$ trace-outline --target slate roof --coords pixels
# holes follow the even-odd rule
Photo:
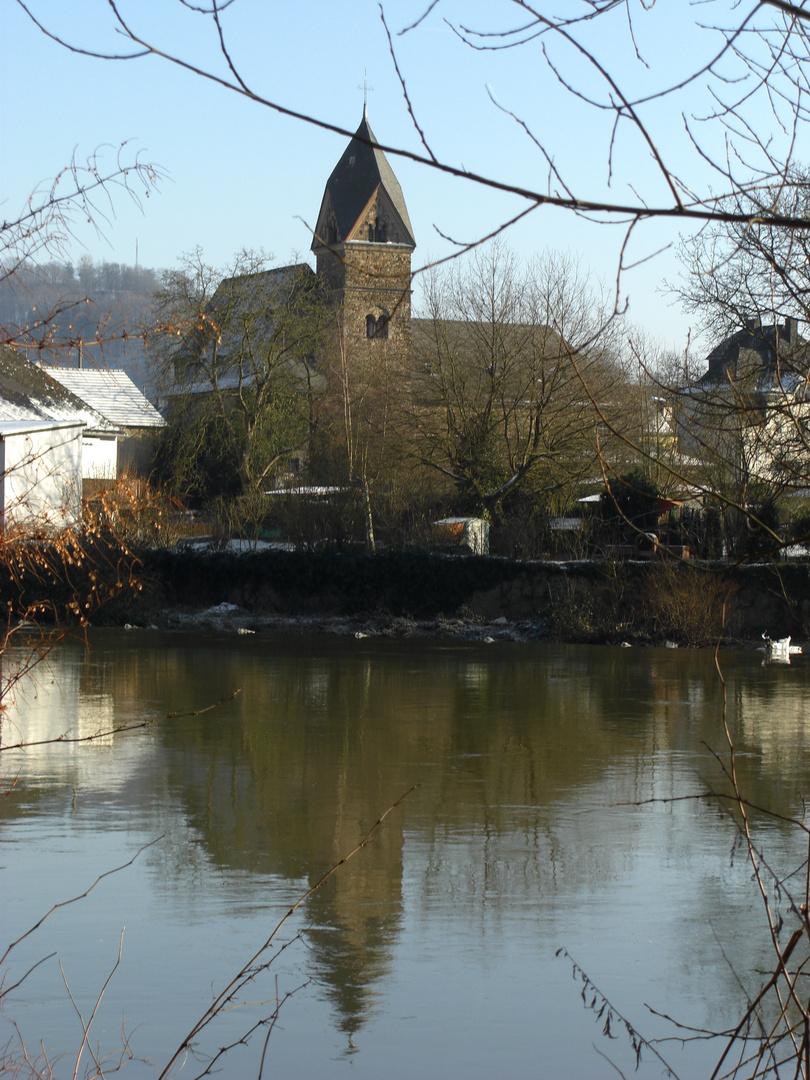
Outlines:
[[[240,346],[240,321],[249,315],[261,320],[270,334],[276,323],[276,313],[281,309],[294,306],[299,296],[306,291],[314,288],[318,279],[310,265],[302,263],[224,278],[220,283],[205,310],[217,323],[223,318],[225,325],[219,329],[223,339],[220,344],[221,351],[227,356],[232,349]]]
[[[783,324],[746,327],[728,336],[711,351],[707,358],[707,370],[696,386],[686,389],[700,391],[728,379],[752,378],[761,392],[777,391],[808,394],[807,378],[810,367],[810,343],[798,334],[796,320],[790,319]]]
[[[383,187],[403,225],[407,235],[405,242],[414,247],[413,231],[401,187],[370,126],[365,110],[362,121],[328,180],[318,220],[321,221],[326,203],[330,200],[337,224],[339,242],[347,239],[379,187]],[[314,249],[322,246],[323,239],[316,236],[312,245]]]
[[[110,423],[122,428],[148,428],[165,426],[166,421],[136,386],[125,372],[119,369],[53,368],[47,372],[55,381],[93,409]]]
[[[1,345],[0,350],[0,421],[11,422],[84,422],[89,430],[113,432],[114,427],[102,414],[51,377],[48,371],[31,362],[22,354],[9,346]]]
[[[270,340],[277,329],[279,312],[286,308],[294,309],[300,298],[318,287],[317,275],[307,263],[299,263],[257,272],[223,278],[204,310],[218,336],[217,390],[227,391],[251,385],[256,379],[249,357],[238,358],[244,344],[246,328],[249,324],[254,347]],[[174,354],[175,373],[184,394],[210,394],[213,390],[210,375],[200,369],[199,358],[206,352],[206,337],[204,333]],[[286,362],[288,370],[305,381],[308,373],[302,362],[291,357]],[[259,359],[257,365],[260,370],[262,365]]]
[[[550,326],[540,324],[534,325],[502,323],[501,330],[505,341],[518,345],[528,340],[544,343],[544,355],[547,360],[564,359],[572,355],[579,356],[578,352]],[[490,329],[489,324],[466,320],[442,319],[440,323],[441,331],[453,348],[464,349],[468,355],[474,355],[480,347],[481,338],[486,339]],[[410,320],[412,353],[415,360],[420,363],[435,350],[435,337],[438,329],[435,319],[415,317]]]
[[[300,290],[314,286],[316,275],[307,263],[297,263],[261,271],[236,275],[222,279],[209,303],[208,310],[216,314],[217,307],[227,302],[231,307],[235,302],[238,309],[258,310],[265,306],[270,312],[282,305],[291,304]]]

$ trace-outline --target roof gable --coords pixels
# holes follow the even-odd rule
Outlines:
[[[409,231],[406,227],[388,193],[382,185],[378,185],[362,210],[352,230],[344,239],[349,242],[363,241],[377,243],[403,244],[412,248],[413,244]]]
[[[697,383],[702,386],[734,380],[755,380],[764,391],[778,384],[787,389],[786,383],[805,382],[810,368],[810,343],[797,333],[797,320],[787,319],[784,324],[760,325],[758,321],[729,335],[712,350],[706,359],[707,370]]]

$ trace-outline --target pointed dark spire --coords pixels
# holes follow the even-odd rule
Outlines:
[[[416,246],[407,209],[400,185],[368,122],[367,106],[364,102],[363,117],[361,123],[333,171],[327,183],[318,220],[317,234],[311,247],[316,248],[326,244],[348,240],[372,198],[382,187],[401,223],[399,242],[412,247]],[[327,217],[336,225],[337,237],[328,236]]]

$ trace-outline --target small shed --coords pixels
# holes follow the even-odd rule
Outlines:
[[[466,547],[471,553],[479,555],[489,555],[489,524],[485,519],[474,517],[449,517],[434,522],[439,544],[456,546],[461,549]]]
[[[119,369],[63,368],[50,368],[47,373],[63,387],[97,413],[119,433],[117,468],[112,471],[112,478],[126,471],[145,474],[151,471],[154,451],[153,440],[156,433],[166,426],[166,421],[133,382],[127,373]],[[85,461],[85,478],[110,478],[109,465],[99,456],[98,463]],[[103,449],[100,445],[96,452],[103,455]]]
[[[57,532],[78,522],[81,516],[82,472],[82,440],[85,424],[81,421],[1,421],[0,426],[0,522],[4,531],[11,528],[38,533]]]

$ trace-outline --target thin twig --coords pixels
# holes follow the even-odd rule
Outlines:
[[[158,1080],[166,1080],[178,1060],[190,1050],[199,1035],[223,1010],[234,998],[243,985],[254,975],[254,968],[258,961],[273,943],[279,932],[301,906],[323,887],[340,868],[345,865],[368,845],[376,832],[385,820],[420,785],[413,785],[402,794],[374,823],[365,835],[354,848],[329,868],[312,887],[302,894],[277,923],[266,940],[215,998],[186,1035],[158,1076]]]
[[[10,944],[0,958],[0,969],[4,965],[12,950],[29,937],[52,915],[60,909],[73,904],[87,897],[105,878],[118,873],[134,864],[141,854],[163,839],[162,835],[142,845],[128,861],[99,875],[85,891],[67,900],[56,903],[33,925],[18,938]],[[0,988],[0,1001],[7,991]]]

